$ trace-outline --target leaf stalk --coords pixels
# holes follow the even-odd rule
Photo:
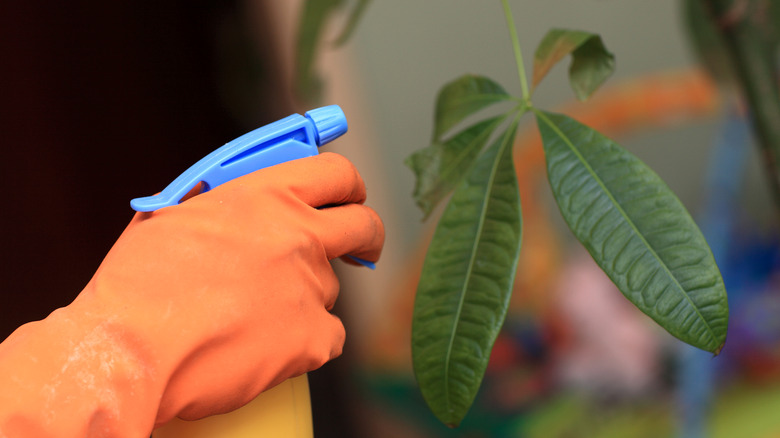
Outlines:
[[[530,108],[530,95],[526,72],[524,66],[521,46],[519,40],[511,9],[507,0],[502,0],[503,9],[512,42],[514,54],[516,61],[521,88],[522,98]]]
[[[727,49],[727,53],[735,70],[737,81],[750,108],[750,119],[757,142],[763,156],[763,161],[776,208],[780,211],[780,122],[780,92],[777,80],[778,74],[776,44],[767,36],[769,32],[762,21],[766,21],[758,8],[758,2],[726,0],[702,0],[711,20],[723,38]]]

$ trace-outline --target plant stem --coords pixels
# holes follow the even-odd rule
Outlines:
[[[522,98],[526,101],[530,100],[530,94],[524,66],[521,48],[512,13],[507,0],[502,0],[503,7],[513,46],[521,87]]]
[[[757,143],[761,150],[773,197],[777,208],[780,209],[780,90],[778,90],[778,73],[776,59],[774,52],[775,45],[767,36],[765,17],[761,16],[756,2],[745,0],[702,0],[710,13],[710,17],[723,38],[739,85],[750,110],[750,119]]]

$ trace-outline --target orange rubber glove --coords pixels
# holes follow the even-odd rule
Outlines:
[[[325,153],[318,156],[287,162],[234,180],[173,207],[137,214],[112,248],[88,285],[72,304],[55,311],[44,320],[23,325],[0,345],[0,438],[35,437],[148,437],[152,429],[174,418],[193,419],[234,410],[283,380],[315,369],[341,353],[345,335],[340,319],[330,313],[340,286],[328,260],[349,254],[373,261],[379,257],[384,240],[384,228],[376,212],[361,204],[365,198],[364,183],[352,165],[340,155]]]

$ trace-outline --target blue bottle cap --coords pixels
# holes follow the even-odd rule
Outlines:
[[[347,120],[344,113],[338,105],[329,105],[306,112],[305,116],[311,120],[316,128],[317,136],[317,145],[320,146],[325,144],[345,133],[348,129]]]

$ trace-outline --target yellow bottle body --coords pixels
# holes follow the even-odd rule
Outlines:
[[[262,437],[285,438],[313,438],[313,431],[309,390],[306,374],[290,379],[261,394],[251,402],[238,410],[225,414],[208,417],[197,421],[186,421],[175,419],[154,431],[153,438],[258,438]]]

